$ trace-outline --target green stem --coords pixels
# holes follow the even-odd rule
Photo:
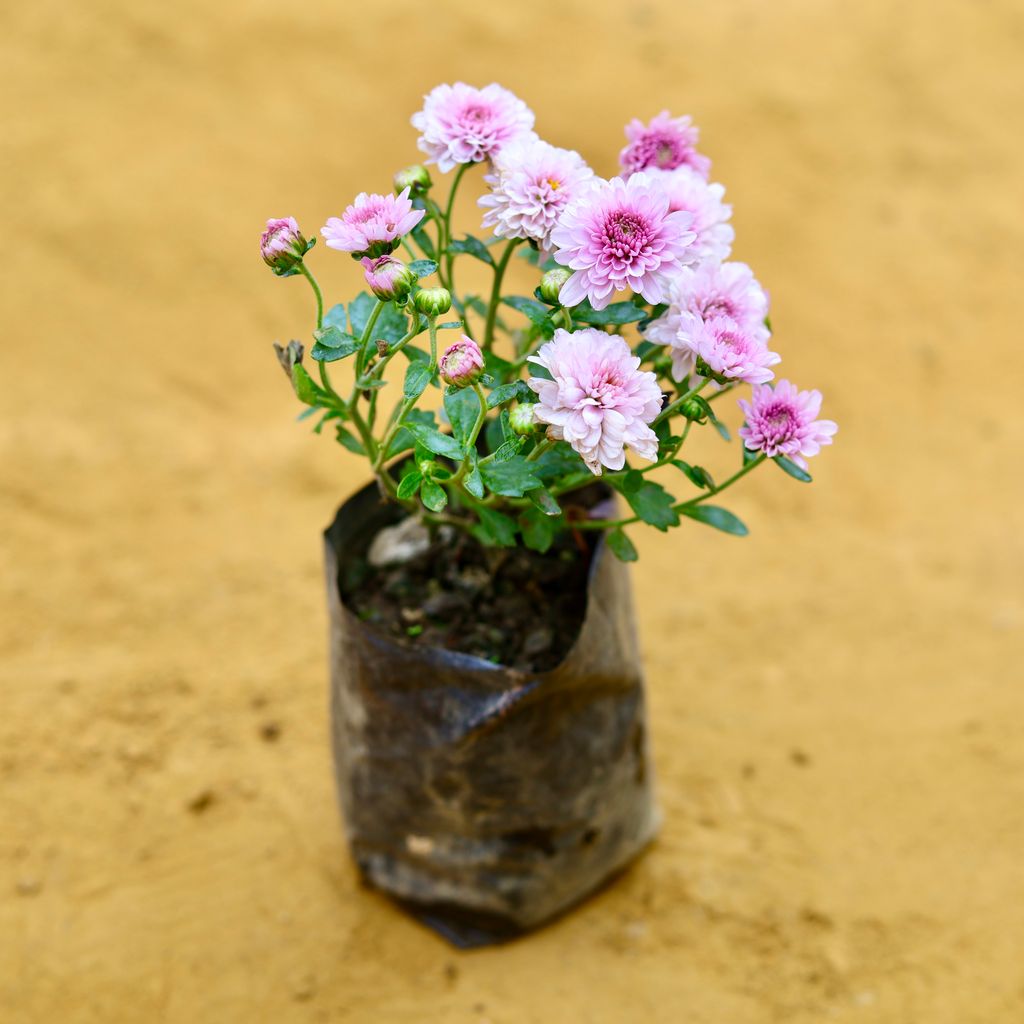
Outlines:
[[[305,265],[304,261],[300,260],[297,266],[298,271],[305,277],[313,290],[316,301],[316,330],[322,329],[323,319],[323,298],[321,289],[314,276]],[[332,395],[341,400],[331,383],[325,362],[318,361],[319,374],[324,388]]]
[[[472,386],[479,400],[479,409],[473,426],[467,438],[466,445],[467,453],[475,450],[476,443],[486,418],[487,410],[487,395],[479,382],[474,382]],[[458,484],[464,478],[469,463],[467,458],[461,464],[451,479],[452,483]]]
[[[452,185],[443,219],[444,229],[444,244],[443,249],[439,249],[439,261],[443,252],[445,263],[447,283],[446,287],[454,294],[453,262],[455,254],[450,252],[450,244],[452,239],[451,220],[457,191],[461,181],[470,164],[462,164],[456,172]]]
[[[526,457],[526,461],[535,461],[545,452],[554,446],[556,442],[550,438],[546,438],[539,443],[535,447]]]
[[[699,394],[702,389],[712,382],[708,379],[702,379],[699,384],[666,406],[650,425],[653,427],[676,412],[683,403]]]
[[[366,360],[366,348],[370,338],[371,333],[385,305],[384,300],[377,300],[376,304],[369,317],[362,333],[360,340],[360,347],[357,355],[356,374],[357,380],[362,374]]]
[[[507,266],[514,250],[521,241],[519,238],[509,241],[501,257],[494,270],[494,280],[486,320],[483,342],[483,348],[488,349],[492,346],[498,305],[501,297],[501,286]]]

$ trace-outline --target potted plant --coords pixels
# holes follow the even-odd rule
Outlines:
[[[305,276],[317,301],[313,345],[274,346],[307,416],[368,462],[372,482],[343,504],[325,535],[331,645],[333,735],[339,793],[352,852],[365,878],[461,945],[494,941],[536,926],[578,902],[634,858],[656,831],[641,673],[625,564],[637,557],[627,531],[636,523],[665,531],[691,521],[741,536],[747,529],[716,497],[768,461],[806,483],[806,459],[831,441],[836,425],[817,418],[822,396],[774,379],[767,296],[745,264],[730,261],[731,215],[688,118],[659,117],[627,126],[620,176],[602,180],[579,155],[539,140],[526,104],[495,83],[480,90],[458,83],[436,87],[412,120],[428,162],[453,179],[442,201],[424,165],[398,172],[393,194],[363,194],[321,230],[327,245],[359,259],[370,292],[327,310],[306,258],[311,246],[292,218],[269,221],[261,242],[262,256],[279,277]],[[715,409],[748,384],[736,470],[720,481],[684,458],[693,428],[708,427],[731,440]],[[482,221],[490,239],[455,231],[454,196],[474,164],[483,164]],[[459,292],[456,269],[469,258],[491,270],[490,292],[482,298]],[[533,295],[506,295],[503,281],[513,255],[537,267]]]

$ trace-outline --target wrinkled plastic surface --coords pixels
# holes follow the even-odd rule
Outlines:
[[[347,500],[324,535],[329,608],[333,743],[338,788],[349,844],[364,878],[459,946],[475,946],[508,939],[553,918],[601,886],[640,852],[657,830],[645,721],[644,697],[627,569],[599,542],[590,568],[586,615],[579,635],[564,661],[553,670],[531,674],[451,651],[401,646],[358,620],[342,602],[338,581],[347,556],[364,553],[375,532],[396,519],[395,507],[383,505],[373,484]]]

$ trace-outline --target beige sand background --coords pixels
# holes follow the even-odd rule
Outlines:
[[[0,511],[0,1020],[14,1022],[440,1022],[454,1024],[881,1022],[1009,1024],[1024,1021],[1024,578],[1020,314],[1024,223],[1024,9],[1018,3],[822,2],[417,4],[175,2],[37,0],[5,10],[2,59],[4,242]],[[537,110],[539,131],[611,173],[626,119],[667,108],[693,114],[736,211],[737,251],[768,285],[786,375],[822,390],[842,430],[807,489],[768,467],[729,502],[754,531],[742,542],[699,527],[635,535],[643,556],[635,572],[665,826],[657,847],[616,886],[546,931],[507,947],[459,955],[355,881],[336,814],[327,741],[320,530],[365,472],[357,459],[292,421],[297,410],[269,343],[309,333],[310,299],[301,281],[274,281],[256,256],[262,220],[293,212],[309,230],[417,155],[407,119],[433,83],[460,78],[511,86]],[[318,248],[315,264],[335,300],[356,289],[356,267]],[[737,453],[712,439],[700,456],[719,472]]]

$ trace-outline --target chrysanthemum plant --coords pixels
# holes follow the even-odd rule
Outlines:
[[[299,341],[275,348],[318,434],[328,424],[342,445],[367,458],[383,494],[428,524],[449,524],[492,546],[524,545],[544,553],[562,530],[605,530],[610,550],[627,561],[637,553],[623,529],[641,521],[664,531],[686,518],[738,535],[748,532],[738,517],[711,500],[768,460],[799,481],[810,481],[806,460],[831,441],[837,425],[818,418],[822,395],[774,378],[767,296],[746,264],[728,261],[734,236],[722,186],[708,181],[710,161],[696,150],[697,131],[688,119],[661,114],[648,124],[630,123],[618,178],[600,179],[578,154],[542,142],[533,131],[534,116],[521,100],[495,84],[479,89],[461,83],[436,87],[412,120],[427,162],[453,178],[440,197],[425,166],[415,165],[395,174],[393,195],[363,194],[321,230],[327,245],[360,260],[370,292],[327,309],[306,258],[311,247],[292,218],[269,221],[261,242],[262,256],[278,276],[305,276],[316,298],[316,318],[309,364]],[[745,385],[742,457],[735,471],[720,482],[684,457],[692,428],[706,425],[731,440],[715,408]],[[456,193],[475,164],[483,164],[482,222],[491,237],[460,233],[452,222]],[[455,275],[462,260],[478,260],[492,272],[487,298],[459,293]],[[516,252],[538,269],[533,295],[505,294],[505,273]],[[615,515],[579,498],[598,476],[619,493],[630,511]],[[673,466],[688,493],[677,497],[649,474]],[[440,416],[428,408],[430,389],[441,389]],[[460,332],[453,345],[441,340],[448,331]]]

